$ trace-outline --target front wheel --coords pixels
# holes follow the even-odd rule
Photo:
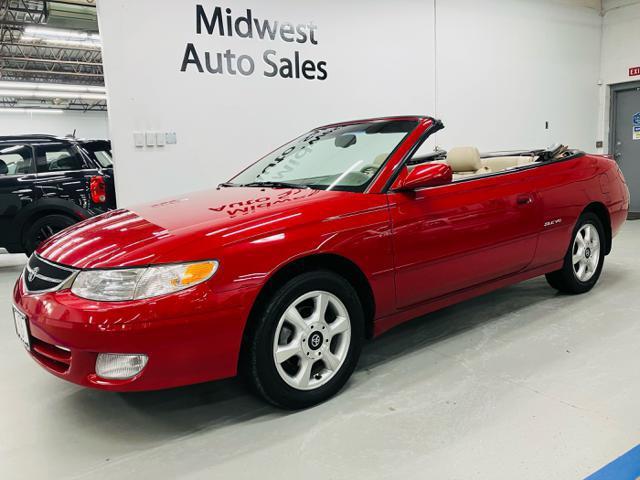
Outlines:
[[[550,285],[563,293],[576,294],[585,293],[593,288],[600,276],[604,260],[604,248],[603,243],[605,239],[604,228],[598,216],[590,212],[581,215],[574,230],[571,244],[565,256],[563,267],[559,270],[546,275],[547,280]]]
[[[26,254],[31,255],[37,248],[40,244],[52,236],[77,222],[77,220],[62,214],[50,214],[37,219],[28,227],[24,235],[23,247]]]
[[[312,271],[293,278],[279,289],[259,314],[259,319],[249,339],[248,358],[248,373],[250,382],[265,399],[278,406],[291,409],[306,408],[328,399],[340,390],[354,371],[361,351],[364,329],[363,311],[357,293],[345,279],[330,271]]]

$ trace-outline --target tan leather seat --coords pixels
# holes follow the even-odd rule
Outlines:
[[[499,157],[485,158],[481,160],[482,165],[488,167],[492,172],[496,172],[520,166],[527,165],[535,161],[535,157],[531,156],[503,156]]]
[[[388,157],[390,153],[383,153],[376,156],[372,164],[372,165],[376,167],[380,167]]]
[[[384,153],[376,156],[371,164],[364,167],[360,170],[360,172],[371,176],[375,174],[387,159],[390,153]]]
[[[479,175],[492,172],[490,168],[482,165],[480,154],[477,148],[473,147],[456,147],[449,150],[447,156],[447,163],[452,168],[454,181],[455,180],[473,175]]]

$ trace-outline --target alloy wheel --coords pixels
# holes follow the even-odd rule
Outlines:
[[[597,269],[600,257],[601,247],[600,238],[596,227],[590,223],[586,223],[578,230],[573,244],[572,257],[573,270],[577,279],[582,282],[588,282],[593,276]]]
[[[348,353],[351,339],[351,323],[349,314],[344,304],[337,296],[325,291],[312,291],[300,296],[288,306],[278,323],[273,344],[273,358],[279,375],[288,385],[298,390],[313,390],[325,384],[334,377],[344,363]]]
[[[41,242],[49,238],[63,229],[65,227],[55,227],[51,225],[46,224],[39,229],[36,237],[38,242]]]

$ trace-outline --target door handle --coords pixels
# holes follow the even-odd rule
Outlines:
[[[532,196],[530,195],[519,195],[516,201],[517,205],[521,206],[530,204],[534,201]]]

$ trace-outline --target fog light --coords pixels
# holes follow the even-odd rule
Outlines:
[[[142,371],[146,365],[148,360],[147,356],[143,354],[123,354],[101,353],[97,356],[96,365],[96,374],[101,377],[107,379],[127,379],[133,377]]]

